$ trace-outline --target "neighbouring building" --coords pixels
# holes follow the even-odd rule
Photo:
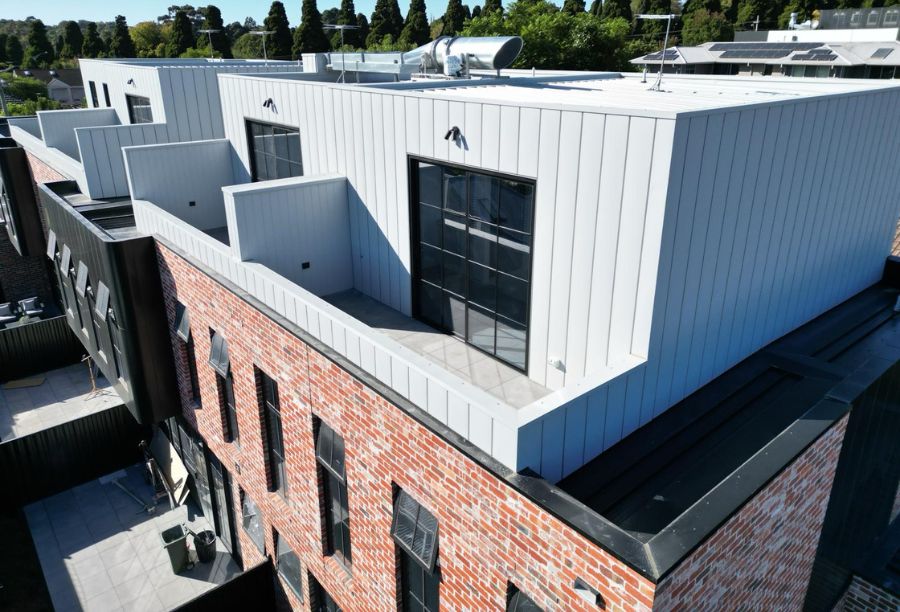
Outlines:
[[[85,100],[85,90],[79,69],[28,69],[21,72],[22,76],[34,78],[41,81],[47,85],[48,98],[60,102],[62,106],[75,107],[80,107]]]
[[[753,79],[670,76],[662,92],[649,91],[639,75],[503,73],[513,40],[461,41],[407,54],[305,55],[303,73],[216,74],[219,136],[137,143],[108,150],[128,191],[89,195],[88,161],[67,180],[39,187],[51,232],[48,247],[73,317],[81,311],[85,345],[108,353],[94,312],[126,319],[137,382],[170,367],[169,410],[137,410],[136,418],[157,422],[186,466],[201,505],[231,555],[248,566],[270,558],[277,572],[282,606],[320,610],[647,610],[802,607],[813,579],[851,581],[855,562],[842,534],[830,533],[858,483],[844,474],[882,471],[868,482],[873,519],[856,533],[860,543],[886,530],[896,503],[900,473],[883,467],[899,425],[881,413],[898,407],[884,390],[899,382],[900,322],[896,317],[900,263],[888,259],[897,222],[900,87],[889,81],[767,79],[765,91]],[[26,124],[12,134],[33,151],[31,163],[54,165]],[[447,70],[452,44],[481,72]],[[889,441],[858,453],[875,418]],[[151,317],[129,311],[137,300],[159,302]],[[108,293],[115,306],[97,308],[98,296]]]
[[[735,42],[710,42],[697,46],[676,46],[657,52],[633,59],[631,63],[657,73],[661,65],[665,63],[665,72],[689,74],[744,75],[886,79],[900,78],[900,4],[889,7],[829,10],[818,11],[819,19],[784,30],[735,32]]]

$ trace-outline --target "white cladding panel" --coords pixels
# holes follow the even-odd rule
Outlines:
[[[37,115],[43,141],[45,146],[55,148],[76,161],[80,161],[75,132],[75,128],[94,125],[114,125],[118,123],[115,113],[106,109],[91,110],[79,109],[68,109],[70,110],[38,111]]]
[[[169,142],[165,124],[152,123],[148,124],[80,128],[75,130],[86,181],[86,193],[94,199],[121,197],[128,196],[127,178],[124,166],[123,147],[156,144]]]
[[[614,380],[572,400],[520,429],[518,468],[530,467],[551,480],[558,480],[754,352],[879,280],[896,226],[900,185],[900,122],[884,123],[900,104],[900,92],[892,91],[818,99],[678,119],[654,299],[639,302],[639,311],[654,305],[647,362]],[[652,231],[645,229],[645,247]]]
[[[555,389],[630,358],[632,354],[646,355],[651,311],[637,307],[640,298],[651,299],[657,267],[658,239],[648,244],[642,239],[646,228],[660,232],[675,120],[607,115],[444,100],[367,88],[339,88],[299,82],[220,77],[220,82],[226,136],[234,145],[241,163],[236,172],[238,180],[249,177],[246,118],[300,128],[304,173],[308,176],[331,173],[346,174],[349,182],[350,224],[355,288],[408,315],[411,311],[408,181],[408,156],[416,156],[527,177],[536,180],[536,190],[529,377]],[[451,124],[459,127],[464,137],[463,147],[443,138]],[[565,373],[547,363],[554,357],[565,363]],[[270,97],[275,103],[275,110],[261,106]]]
[[[163,122],[167,121],[160,84],[159,74],[154,67],[99,60],[80,60],[79,64],[85,89],[88,107],[94,107],[90,92],[90,81],[96,85],[98,108],[107,107],[103,90],[103,84],[107,85],[109,91],[111,108],[115,110],[121,123],[126,125],[130,123],[126,98],[126,94],[145,97],[150,100],[154,122]],[[132,85],[127,82],[133,80]]]

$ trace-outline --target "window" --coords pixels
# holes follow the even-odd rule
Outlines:
[[[209,362],[215,371],[216,375],[218,394],[223,426],[223,438],[229,442],[239,442],[239,432],[233,385],[233,378],[230,365],[227,343],[224,337],[217,332],[211,330],[211,345]]]
[[[16,236],[16,230],[11,211],[11,206],[8,193],[4,183],[0,179],[0,222],[6,223],[9,230],[14,239]]]
[[[886,27],[896,27],[900,22],[900,10],[896,9],[889,9],[885,11],[884,16],[883,25]]]
[[[92,108],[99,108],[99,104],[97,92],[96,85],[94,81],[89,81],[88,83],[92,104]]]
[[[413,246],[414,271],[415,317],[455,335],[472,346],[520,370],[527,367],[527,330],[530,294],[534,184],[526,181],[474,172],[458,168],[414,161],[412,174],[415,194],[412,212],[416,237]]]
[[[108,108],[112,106],[111,104],[109,91],[108,86],[105,82],[102,85],[105,101],[106,107],[109,107]]]
[[[176,311],[175,328],[176,334],[182,342],[182,348],[183,354],[188,366],[190,389],[190,398],[192,402],[199,403],[201,399],[197,369],[194,342],[191,333],[189,314],[185,306],[180,303],[176,303]]]
[[[341,609],[329,593],[325,590],[314,576],[310,572],[309,576],[311,608],[314,612],[341,612]]]
[[[301,601],[303,600],[300,562],[298,557],[283,538],[275,531],[274,537],[276,552],[276,566],[277,572]]]
[[[262,402],[261,407],[264,433],[269,459],[269,487],[271,491],[279,492],[284,497],[287,493],[287,488],[284,445],[277,382],[261,371],[257,370]]]
[[[260,553],[265,554],[265,543],[262,518],[259,509],[250,497],[240,488],[239,492],[242,514],[242,525],[243,529],[249,538],[256,546]]]
[[[247,121],[248,145],[252,178],[253,182],[276,179],[303,176],[299,129],[295,128],[288,128],[270,124],[251,121]]]
[[[107,320],[107,324],[111,339],[113,354],[119,379],[124,381],[127,377],[127,363],[122,349],[123,343],[120,327],[116,319],[114,310],[110,310]]]
[[[79,319],[82,333],[89,339],[91,335],[88,330],[88,325],[92,321],[87,296],[89,284],[88,269],[86,265],[83,261],[79,261],[75,283],[76,300],[79,313]]]
[[[543,612],[543,610],[531,599],[511,584],[508,584],[506,612]]]
[[[148,97],[130,95],[126,95],[126,100],[128,108],[130,124],[153,123],[152,109]]]
[[[327,554],[336,554],[349,564],[351,559],[350,533],[347,486],[344,466],[345,462],[344,443],[343,438],[323,422],[318,421],[318,430],[316,438],[316,456],[319,467],[319,476],[323,486],[323,496],[321,500],[327,535],[326,546]]]
[[[438,528],[437,519],[404,491],[400,490],[395,500],[391,534],[396,544],[400,560],[401,603],[404,611],[435,612],[439,609],[439,591],[440,575],[437,567],[438,541]]]

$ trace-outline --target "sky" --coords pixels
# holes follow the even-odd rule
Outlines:
[[[113,3],[108,0],[39,0],[35,2],[23,2],[19,0],[0,0],[0,18],[11,19],[24,19],[29,16],[39,18],[47,25],[54,25],[64,20],[112,21],[117,14],[123,14],[131,25],[141,21],[154,20],[159,16],[166,13],[168,6],[175,4],[191,4],[195,6],[215,5],[220,8],[225,22],[244,21],[245,17],[252,16],[259,24],[264,20],[272,0],[222,0],[187,2],[183,0],[121,0]],[[282,0],[286,8],[291,26],[297,25],[300,20],[301,0]],[[370,15],[374,7],[375,0],[354,0],[356,11]],[[319,11],[340,5],[340,0],[317,0]],[[404,0],[400,0],[401,11],[405,14],[409,3]],[[438,6],[429,7],[428,14],[438,11]],[[443,4],[445,0],[436,0]],[[439,10],[443,12],[443,6]]]

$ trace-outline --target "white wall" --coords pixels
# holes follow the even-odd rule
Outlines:
[[[757,350],[879,280],[896,226],[900,188],[900,129],[897,121],[884,121],[900,104],[897,90],[776,105],[685,118],[678,121],[667,204],[647,363],[535,420],[520,430],[518,467],[530,467],[553,481],[573,470]],[[550,409],[558,397],[548,397],[546,406],[530,406],[522,417]]]
[[[125,197],[129,194],[122,150],[123,147],[140,145],[164,143],[169,140],[165,124],[153,123],[154,124],[122,125],[102,127],[78,128],[75,132],[85,177],[85,193],[95,199]]]
[[[130,124],[125,94],[147,97],[151,104],[154,122],[165,122],[167,118],[160,86],[160,80],[156,67],[140,66],[118,62],[100,60],[80,59],[79,64],[89,108],[93,106],[90,93],[89,81],[93,81],[96,86],[97,96],[100,107],[106,107],[102,84],[107,84],[110,94],[111,107],[117,114],[122,124]],[[128,80],[133,80],[134,84],[128,84]]]
[[[257,261],[320,297],[352,288],[353,284],[346,178],[332,175],[312,178],[301,177],[230,187],[223,189],[231,243],[234,255],[243,261]],[[301,268],[304,262],[310,263],[307,269]]]
[[[887,42],[897,40],[898,28],[873,28],[869,29],[859,28],[861,29],[783,30],[768,31],[767,42],[812,42],[833,43],[856,42]]]
[[[75,132],[75,128],[90,126],[116,125],[119,121],[114,112],[104,109],[93,110],[83,109],[69,109],[71,110],[38,111],[37,115],[41,130],[42,138],[46,147],[53,147],[75,160],[80,162],[80,157]]]
[[[232,149],[230,143],[224,140],[194,142],[132,147],[123,149],[131,196],[136,200],[147,200],[194,227],[201,230],[223,227],[227,225],[223,196],[221,188],[234,183],[232,168]]]

